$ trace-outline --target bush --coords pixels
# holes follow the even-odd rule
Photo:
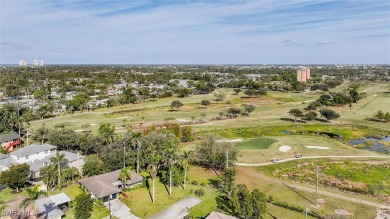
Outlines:
[[[202,189],[199,189],[195,190],[195,195],[199,196],[200,197],[205,195],[205,191]]]
[[[204,187],[205,185],[206,187],[206,182],[201,182],[200,185]]]
[[[206,106],[210,105],[212,103],[208,100],[202,100],[201,103],[201,105]]]
[[[190,183],[193,185],[198,185],[198,181],[196,180],[194,180]]]

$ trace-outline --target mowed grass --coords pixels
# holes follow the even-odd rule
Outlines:
[[[276,158],[280,159],[293,158],[297,154],[301,154],[305,157],[312,156],[325,156],[336,155],[340,156],[345,155],[380,155],[380,154],[373,152],[354,148],[337,141],[330,138],[319,136],[305,136],[297,135],[295,136],[271,136],[270,138],[277,140],[277,141],[271,144],[268,149],[241,149],[239,153],[238,160],[239,163],[259,163],[270,162],[271,159]],[[329,147],[332,148],[328,150],[314,149],[310,149],[305,147],[307,146],[316,146]],[[292,149],[286,152],[283,152],[278,149],[283,145],[291,146]]]
[[[31,129],[35,129],[45,122],[47,127],[52,127],[56,124],[60,123],[64,123],[66,127],[75,130],[83,130],[82,125],[91,124],[95,124],[86,130],[96,132],[99,124],[108,123],[115,125],[118,131],[126,131],[122,126],[132,124],[136,129],[142,124],[145,126],[164,123],[166,118],[171,118],[187,120],[191,121],[193,116],[198,120],[202,118],[202,114],[206,114],[205,119],[208,123],[192,126],[198,131],[219,129],[228,127],[232,128],[256,126],[273,126],[295,124],[285,119],[293,119],[287,112],[293,108],[305,108],[309,102],[316,100],[323,92],[287,93],[273,91],[269,91],[267,97],[249,98],[245,98],[244,94],[234,95],[232,89],[219,89],[216,91],[228,94],[223,102],[218,102],[214,101],[213,94],[199,95],[195,95],[184,98],[171,97],[138,103],[99,109],[93,112],[76,113],[72,115],[61,116],[53,119],[49,119],[31,122]],[[390,130],[390,126],[386,123],[374,122],[367,119],[372,117],[374,113],[380,109],[386,111],[390,103],[387,84],[376,84],[367,86],[360,88],[359,92],[366,91],[367,97],[352,105],[352,110],[348,106],[338,107],[327,107],[337,111],[342,116],[331,123],[335,124],[352,124],[367,125],[372,127]],[[243,104],[252,104],[256,106],[255,111],[249,116],[240,116],[235,119],[217,120],[211,121],[212,118],[219,116],[219,113],[226,113],[227,109],[231,107],[242,107]],[[179,100],[185,104],[179,111],[170,111],[170,103],[174,100]],[[212,104],[206,108],[200,105],[201,100],[211,100]],[[123,112],[107,116],[106,113],[122,110],[136,110],[133,112]],[[306,122],[306,124],[326,124],[326,123],[318,121]],[[341,87],[334,90],[341,91]],[[340,86],[344,89],[347,85]],[[228,100],[232,104],[227,104]]]
[[[249,189],[257,188],[269,195],[273,197],[275,201],[280,201],[289,203],[291,205],[305,208],[305,200],[287,187],[281,183],[273,181],[271,177],[263,177],[261,168],[245,167],[237,167],[237,171],[236,184],[243,184],[247,185]],[[318,208],[309,203],[308,204],[310,211],[314,211],[323,216],[328,215],[334,215],[334,210],[341,208],[353,214],[353,218],[375,218],[377,208],[343,200],[332,198],[326,196],[320,195],[319,198],[324,199],[326,203],[322,204]],[[298,215],[294,217],[289,216],[290,211],[286,211],[285,209],[277,207],[275,208],[271,207],[270,209],[275,209],[270,212],[276,216],[281,215],[277,218],[304,218],[304,214],[295,212],[291,215]],[[299,190],[299,193],[311,200],[315,200],[315,193]],[[333,193],[337,193],[356,198],[357,196],[338,192],[334,190],[329,190]],[[366,199],[370,201],[375,201],[362,195],[357,198]],[[314,188],[313,186],[306,185],[309,187]],[[320,191],[325,189],[320,187]]]
[[[240,149],[266,149],[270,147],[270,145],[277,141],[276,139],[270,138],[259,138],[255,139],[251,139],[240,142],[235,143],[235,146]]]
[[[153,204],[151,199],[152,185],[152,181],[149,177],[147,180],[151,188],[139,188],[125,192],[128,194],[128,198],[121,200],[130,208],[132,213],[141,218],[147,218],[167,208],[173,204],[189,196],[198,197],[193,193],[197,189],[204,189],[205,195],[197,198],[202,199],[202,202],[190,210],[191,215],[201,218],[217,208],[216,197],[220,194],[210,183],[209,179],[214,179],[218,176],[213,172],[196,166],[191,166],[189,172],[189,179],[185,190],[182,186],[174,187],[172,190],[172,196],[170,196],[168,192],[169,188],[165,186],[156,178],[155,187],[155,203]],[[189,183],[195,180],[198,182],[198,185],[193,185]],[[203,181],[207,185],[200,185]]]
[[[21,192],[17,193],[13,190],[10,188],[8,187],[0,191],[0,205],[4,202],[6,202],[18,196],[26,196],[26,194],[25,190],[21,190]]]

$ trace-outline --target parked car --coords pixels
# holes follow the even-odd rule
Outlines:
[[[298,158],[302,158],[302,155],[300,154],[296,154],[295,157]]]
[[[278,161],[278,159],[276,158],[274,158],[270,161],[273,163],[277,163]]]

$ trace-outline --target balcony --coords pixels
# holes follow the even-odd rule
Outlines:
[[[9,142],[8,144],[5,148],[6,151],[13,147],[14,146],[18,146],[22,144],[21,140],[15,140],[17,141]]]

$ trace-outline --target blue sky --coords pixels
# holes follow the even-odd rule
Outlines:
[[[181,1],[167,0],[158,1],[137,0],[0,0],[0,64],[16,64],[20,58],[31,64],[33,59],[43,59],[46,64],[372,64],[390,64],[390,0],[352,0],[336,1],[314,0],[239,0],[235,1],[225,0],[185,0]]]

